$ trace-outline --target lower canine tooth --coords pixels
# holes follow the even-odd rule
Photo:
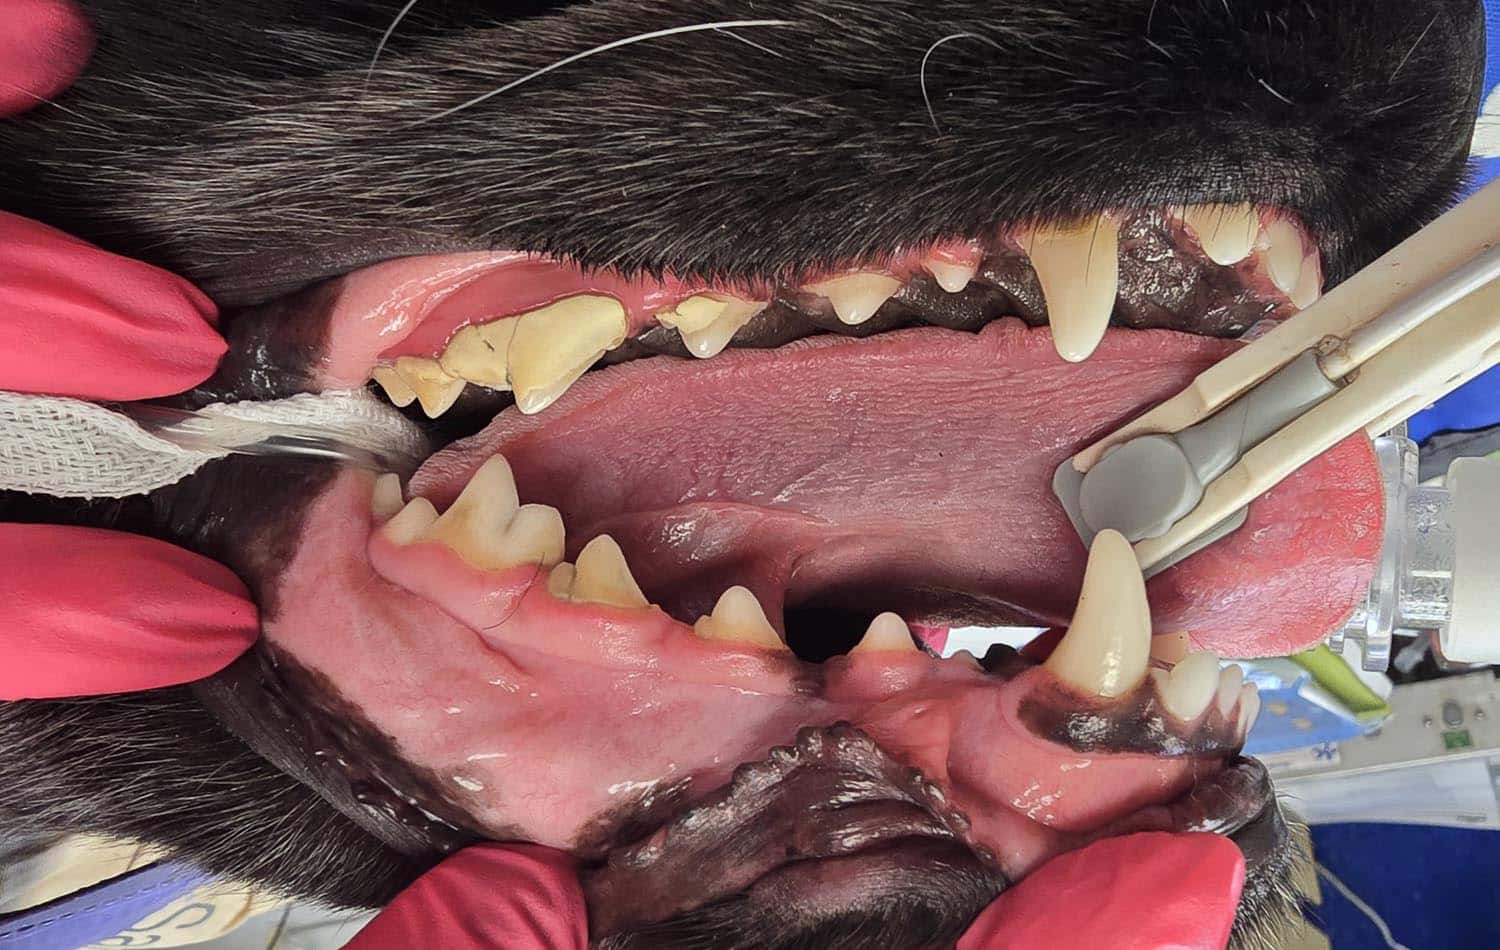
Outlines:
[[[858,272],[807,286],[805,289],[828,299],[840,321],[847,325],[856,325],[868,321],[889,298],[901,288],[901,281],[885,275]]]
[[[1302,271],[1304,254],[1301,236],[1296,227],[1285,218],[1277,218],[1266,229],[1267,248],[1264,253],[1267,271],[1273,283],[1284,293],[1289,293],[1296,287]]]
[[[1071,625],[1044,665],[1058,679],[1088,693],[1113,699],[1131,690],[1146,677],[1151,641],[1151,622],[1143,577],[1130,543],[1118,532],[1107,529],[1099,533],[1091,548],[1078,604]]]
[[[417,399],[417,394],[396,371],[394,367],[388,366],[374,368],[372,378],[381,388],[392,403],[399,407],[404,407],[409,405]]]
[[[923,263],[925,268],[931,274],[936,282],[945,292],[956,293],[964,290],[977,273],[978,264],[957,264],[945,261],[929,260]]]
[[[1214,698],[1219,685],[1219,664],[1217,656],[1210,652],[1193,652],[1176,664],[1168,676],[1161,692],[1162,703],[1171,714],[1180,720],[1192,721],[1204,712]]]
[[[607,351],[623,342],[628,329],[628,319],[623,305],[612,297],[597,295],[580,295],[565,299],[521,316],[510,344],[509,377],[520,411],[529,414],[540,412],[557,399]]]
[[[1184,223],[1194,231],[1204,252],[1209,259],[1221,265],[1235,264],[1247,257],[1252,249],[1259,230],[1259,216],[1249,204],[1241,203],[1233,205],[1194,205],[1186,208],[1183,215]]]
[[[1228,717],[1239,697],[1243,681],[1243,670],[1238,664],[1231,664],[1220,671],[1216,700],[1221,716]]]
[[[404,506],[400,477],[394,473],[387,473],[378,477],[374,483],[372,497],[372,514],[377,520],[385,521],[394,517]]]
[[[740,642],[779,652],[789,652],[789,648],[782,641],[768,621],[761,606],[753,593],[743,586],[735,586],[728,589],[721,595],[710,616],[700,618],[693,626],[697,635],[707,640]]]
[[[855,654],[885,651],[917,652],[909,627],[899,615],[891,612],[880,613],[872,622],[863,637],[856,646],[849,651],[851,655]]]
[[[392,542],[402,546],[410,544],[424,537],[428,529],[438,518],[437,511],[428,499],[419,496],[414,498],[384,525],[381,529]]]
[[[437,418],[449,409],[463,391],[465,382],[446,373],[434,358],[403,356],[396,360],[395,371],[414,393],[425,414],[430,418]]]
[[[672,309],[659,312],[656,317],[661,324],[678,330],[685,346],[696,358],[711,358],[721,352],[740,329],[765,308],[766,304],[729,297],[721,297],[699,294],[680,302]]]
[[[439,361],[441,367],[448,374],[495,390],[506,391],[510,390],[509,369],[510,348],[519,320],[514,317],[482,325],[470,325],[460,330],[450,341]]]
[[[578,602],[598,603],[623,608],[648,607],[648,601],[631,574],[622,551],[613,538],[606,534],[594,538],[581,551],[576,562],[576,577],[572,586],[572,599]]]
[[[1092,221],[1073,228],[1042,228],[1032,234],[1028,250],[1044,296],[1055,347],[1063,360],[1080,363],[1093,353],[1107,330],[1118,291],[1118,223],[1107,216],[1099,216]]]
[[[519,505],[513,474],[504,457],[497,455],[487,460],[473,475],[458,497],[427,532],[427,539],[441,541],[452,549],[469,564],[482,570],[493,570],[519,563],[510,557],[504,542],[504,536],[516,515]]]

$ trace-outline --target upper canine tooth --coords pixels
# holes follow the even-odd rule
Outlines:
[[[956,293],[964,290],[977,273],[979,263],[959,264],[934,259],[924,260],[924,266],[943,290],[949,293]]]
[[[885,275],[870,273],[854,273],[809,285],[805,289],[828,299],[840,321],[848,325],[857,325],[869,320],[889,298],[902,288],[901,281]]]
[[[1228,717],[1239,697],[1243,681],[1243,669],[1237,664],[1230,664],[1221,671],[1219,677],[1219,683],[1216,695],[1218,709],[1223,717]]]
[[[647,600],[631,573],[621,549],[611,536],[604,534],[593,539],[581,551],[576,562],[576,574],[571,593],[573,601],[596,603],[625,608],[636,608],[649,606]]]
[[[417,399],[417,394],[397,372],[393,366],[379,366],[372,371],[372,378],[381,388],[392,403],[399,407],[404,407],[409,405]]]
[[[395,371],[415,394],[425,414],[430,418],[436,418],[452,406],[464,389],[465,382],[446,373],[434,358],[403,356],[395,361]]]
[[[700,618],[693,627],[698,636],[710,640],[742,642],[774,651],[790,652],[767,619],[762,608],[754,594],[743,586],[732,586],[721,595],[710,616]]]
[[[850,655],[882,651],[918,652],[907,624],[899,615],[891,612],[883,612],[873,619],[863,637],[856,646],[849,651]]]
[[[496,390],[505,391],[510,390],[509,367],[509,353],[519,320],[514,317],[480,325],[470,325],[463,328],[451,339],[438,362],[447,374]]]
[[[522,564],[537,564],[544,567],[550,567],[562,562],[565,545],[565,529],[560,512],[555,507],[539,504],[527,504],[520,507],[501,541],[501,545],[506,557],[506,566]],[[578,583],[575,578],[575,594]]]
[[[386,523],[381,529],[393,543],[404,546],[412,543],[424,537],[428,529],[438,518],[437,511],[428,499],[419,496],[414,498]]]
[[[697,358],[709,358],[721,352],[740,329],[765,308],[766,304],[736,298],[698,294],[681,301],[673,308],[659,312],[656,316],[660,324],[677,329],[687,349]]]
[[[1107,216],[1098,216],[1092,221],[1073,228],[1042,228],[1032,233],[1029,251],[1046,303],[1054,344],[1060,356],[1071,363],[1083,361],[1094,352],[1107,330],[1118,291],[1118,223]]]
[[[394,517],[404,506],[402,487],[399,475],[392,473],[386,473],[379,476],[375,481],[372,494],[372,514],[377,520],[384,521]]]
[[[1168,711],[1179,720],[1190,721],[1201,715],[1213,700],[1219,685],[1219,659],[1213,652],[1192,652],[1175,665],[1167,677],[1165,684],[1160,690],[1161,701]]]
[[[1130,543],[1120,533],[1108,529],[1099,533],[1090,551],[1080,598],[1069,629],[1043,665],[1059,679],[1081,690],[1107,698],[1118,697],[1132,689],[1146,677],[1151,641],[1151,623],[1143,576]]]
[[[1232,205],[1215,204],[1187,206],[1183,215],[1184,223],[1195,233],[1204,252],[1209,259],[1221,265],[1233,265],[1248,256],[1254,245],[1259,229],[1259,218],[1255,210],[1246,202]]]
[[[1301,236],[1296,227],[1289,221],[1283,218],[1276,218],[1266,228],[1267,247],[1264,253],[1267,271],[1273,283],[1284,293],[1289,293],[1296,287],[1302,271],[1304,254]]]
[[[529,414],[540,412],[557,399],[608,350],[622,343],[628,330],[628,320],[624,306],[611,296],[579,294],[525,314],[520,317],[509,347],[509,379],[521,412]]]
[[[519,508],[516,485],[509,465],[502,456],[496,455],[487,460],[473,475],[458,497],[426,533],[426,539],[442,541],[472,566],[484,570],[493,570],[513,564],[504,545],[504,536]]]

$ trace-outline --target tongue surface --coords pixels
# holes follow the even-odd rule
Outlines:
[[[1078,592],[1086,553],[1049,488],[1053,469],[1077,449],[1179,390],[1237,344],[1162,331],[1113,331],[1087,363],[1062,363],[1046,331],[1003,320],[976,334],[918,328],[860,341],[819,337],[768,351],[731,350],[705,363],[657,357],[589,374],[545,414],[527,417],[509,409],[482,433],[435,456],[414,479],[413,490],[447,504],[484,459],[499,451],[512,462],[522,500],[555,505],[567,524],[570,555],[600,532],[615,535],[648,596],[684,620],[709,611],[718,593],[734,582],[752,587],[774,618],[782,602],[899,610],[911,619],[948,622],[1066,621]],[[1343,621],[1372,577],[1382,518],[1380,481],[1368,441],[1352,437],[1255,502],[1241,531],[1152,580],[1150,591],[1158,633],[1187,630],[1199,646],[1238,656],[1280,654],[1306,647]]]

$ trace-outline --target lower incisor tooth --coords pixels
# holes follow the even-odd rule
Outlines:
[[[373,369],[372,378],[381,388],[391,402],[398,407],[404,407],[409,405],[417,399],[417,394],[397,372],[393,366],[383,366]]]
[[[1246,258],[1252,249],[1259,230],[1259,217],[1249,204],[1241,203],[1233,205],[1194,205],[1186,208],[1183,215],[1184,222],[1194,231],[1206,256],[1220,265],[1232,265]]]
[[[1221,715],[1227,718],[1232,711],[1235,704],[1239,699],[1241,688],[1243,684],[1243,669],[1237,664],[1230,664],[1220,672],[1219,683],[1216,697],[1217,705]]]
[[[648,601],[630,572],[624,554],[613,538],[606,534],[594,538],[581,551],[576,562],[576,577],[572,586],[572,598],[577,602],[595,603],[624,608],[648,607]]]
[[[729,297],[719,297],[699,294],[678,303],[675,308],[657,313],[657,319],[662,325],[677,329],[687,349],[696,357],[704,359],[718,355],[729,343],[737,332],[765,308],[766,304]]]
[[[1108,216],[1099,216],[1091,221],[1071,228],[1042,228],[1032,233],[1027,247],[1045,299],[1054,344],[1059,355],[1068,362],[1082,362],[1095,351],[1107,330],[1116,299],[1118,287],[1118,223]]]
[[[696,634],[707,640],[742,643],[777,652],[790,652],[771,625],[754,594],[743,586],[735,586],[728,589],[721,595],[710,616],[699,618],[694,627]]]
[[[1318,274],[1318,268],[1315,261],[1312,257],[1307,257],[1302,263],[1299,277],[1295,286],[1290,293],[1291,302],[1300,310],[1305,309],[1318,300],[1321,294],[1320,280]]]
[[[1260,712],[1261,702],[1257,689],[1253,683],[1246,683],[1241,688],[1239,703],[1240,709],[1238,717],[1238,731],[1240,735],[1246,735]]]
[[[439,361],[441,368],[450,375],[499,391],[510,390],[509,359],[510,348],[519,320],[514,317],[481,325],[471,325],[463,328],[451,339]]]
[[[1210,652],[1195,652],[1188,655],[1173,668],[1160,690],[1161,700],[1168,711],[1179,720],[1191,721],[1203,714],[1213,700],[1219,685],[1219,665],[1217,656]]]
[[[872,622],[863,637],[855,647],[849,651],[850,655],[885,651],[917,652],[909,627],[899,615],[891,612],[880,613]]]
[[[403,494],[399,474],[387,473],[378,477],[375,481],[372,494],[372,514],[378,521],[386,521],[393,517],[404,507]]]
[[[829,300],[839,320],[846,325],[855,325],[863,323],[873,317],[883,304],[901,288],[901,281],[886,275],[867,273],[855,273],[807,286],[806,290],[825,297]]]
[[[521,316],[510,344],[509,377],[520,411],[529,414],[540,412],[555,401],[607,351],[623,342],[628,329],[628,319],[623,305],[612,297],[600,295],[580,295],[565,299]]]
[[[414,392],[425,414],[430,418],[437,418],[450,408],[462,392],[465,385],[464,380],[453,377],[446,373],[434,358],[404,356],[396,359],[395,372]]]
[[[1300,234],[1291,222],[1283,218],[1276,218],[1266,229],[1267,248],[1264,253],[1267,272],[1274,284],[1284,293],[1291,293],[1298,283],[1303,265],[1304,251]]]

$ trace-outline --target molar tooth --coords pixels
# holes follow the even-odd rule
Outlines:
[[[1221,715],[1227,718],[1233,709],[1235,703],[1239,700],[1243,679],[1243,669],[1237,664],[1230,664],[1220,672],[1218,688],[1216,695],[1217,705]]]
[[[1219,669],[1218,658],[1213,652],[1194,652],[1189,654],[1172,669],[1160,694],[1162,703],[1171,714],[1180,720],[1187,722],[1197,719],[1205,711],[1215,696],[1219,683]]]
[[[695,357],[706,359],[715,356],[725,348],[736,333],[756,315],[765,309],[765,303],[711,295],[699,294],[680,302],[672,309],[661,311],[656,315],[659,323],[678,330],[684,344]]]
[[[1284,293],[1290,293],[1297,285],[1302,270],[1304,253],[1301,236],[1296,227],[1284,218],[1277,218],[1268,225],[1265,231],[1267,246],[1263,253],[1267,271],[1273,283]]]
[[[1241,688],[1239,700],[1240,710],[1237,722],[1237,731],[1240,736],[1246,735],[1252,726],[1260,710],[1261,702],[1257,689],[1253,683],[1245,683]]]
[[[429,528],[439,518],[436,509],[428,499],[419,496],[414,498],[386,523],[381,529],[392,542],[401,546],[405,546],[423,538]]]
[[[1094,352],[1107,330],[1118,291],[1118,223],[1107,216],[1098,216],[1091,222],[1072,228],[1040,228],[1032,234],[1028,250],[1045,298],[1054,344],[1060,356],[1070,362],[1081,362]]]
[[[559,601],[568,602],[572,601],[572,592],[576,577],[576,570],[573,564],[566,562],[560,562],[551,569],[548,576],[547,587],[549,594]]]
[[[384,473],[375,480],[372,496],[372,514],[378,521],[386,521],[394,517],[404,506],[403,493],[399,475],[392,473]]]
[[[510,468],[503,456],[495,455],[484,462],[471,478],[458,497],[427,531],[426,539],[441,541],[452,549],[469,564],[482,570],[494,570],[517,562],[509,558],[504,539],[519,507],[516,485]]]
[[[1108,529],[1099,533],[1091,548],[1080,598],[1070,627],[1044,665],[1054,676],[1078,689],[1107,698],[1118,697],[1136,687],[1146,676],[1151,640],[1151,623],[1143,576],[1129,542],[1120,533]]]
[[[648,606],[648,601],[633,577],[620,547],[609,534],[602,534],[590,541],[579,554],[576,563],[576,578],[572,587],[572,599],[577,602],[599,603],[622,608],[638,608]]]
[[[381,388],[387,397],[395,406],[402,407],[408,406],[417,399],[417,394],[397,372],[393,366],[379,366],[372,371],[372,378]]]
[[[965,289],[974,278],[978,269],[978,263],[960,264],[929,258],[923,265],[942,289],[949,293],[956,293]]]
[[[861,640],[849,651],[850,655],[883,651],[917,652],[909,627],[899,615],[891,612],[883,612],[873,619]]]
[[[1300,310],[1305,309],[1318,300],[1321,295],[1321,288],[1316,261],[1310,256],[1303,260],[1299,278],[1290,293],[1291,302]]]
[[[430,418],[437,418],[449,409],[463,391],[465,382],[444,372],[436,360],[424,357],[401,356],[395,362],[395,372],[415,394],[425,414]]]
[[[840,321],[847,325],[856,325],[868,321],[883,304],[901,288],[902,282],[890,276],[871,273],[854,273],[809,285],[805,289],[828,299]]]
[[[527,414],[538,413],[554,402],[608,350],[622,343],[628,330],[628,320],[623,304],[611,297],[600,295],[580,295],[565,299],[520,316],[509,349],[509,377],[520,411]]]
[[[721,595],[710,616],[700,618],[693,627],[698,636],[708,640],[741,642],[778,652],[790,652],[769,622],[757,598],[746,588],[738,585],[729,588]]]
[[[501,546],[507,559],[507,566],[526,564],[538,564],[544,567],[550,567],[562,562],[565,546],[565,530],[560,512],[555,507],[539,504],[527,504],[519,508],[504,535]]]
[[[509,353],[519,320],[515,317],[480,325],[470,325],[460,330],[450,341],[439,361],[441,368],[450,375],[499,391],[509,391]]]
[[[1188,206],[1183,213],[1184,223],[1194,231],[1204,252],[1209,259],[1221,265],[1232,265],[1246,258],[1253,248],[1259,229],[1259,217],[1247,202],[1231,205],[1216,204]]]

